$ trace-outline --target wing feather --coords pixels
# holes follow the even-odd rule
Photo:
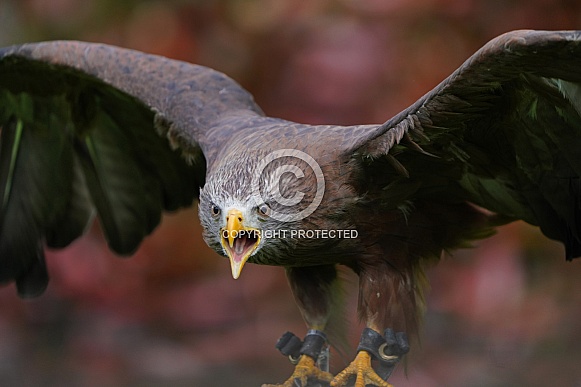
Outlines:
[[[63,41],[21,45],[0,49],[0,262],[0,282],[16,281],[20,296],[36,296],[47,287],[48,278],[43,252],[45,246],[63,248],[82,235],[96,214],[111,249],[120,254],[131,254],[160,221],[162,212],[191,205],[204,181],[206,157],[203,153],[216,154],[223,144],[206,138],[216,121],[234,113],[247,112],[253,115],[262,114],[248,93],[228,77],[211,69],[111,46]]]
[[[66,147],[65,136],[60,126],[58,103],[51,109],[35,110],[33,101],[25,96],[18,96],[23,108],[34,111],[33,117],[21,118],[16,116],[14,111],[3,110],[1,117],[6,118],[2,127],[2,136],[0,150],[0,187],[2,194],[2,208],[0,214],[0,259],[2,263],[0,281],[5,282],[16,278],[20,296],[35,296],[43,291],[48,281],[42,248],[42,240],[44,231],[65,209],[71,193],[68,187],[71,174],[72,152]]]
[[[93,123],[100,130],[89,130],[85,138],[77,143],[76,152],[80,162],[92,200],[99,214],[99,218],[108,242],[113,251],[123,254],[132,254],[141,241],[158,223],[162,208],[161,193],[156,186],[146,187],[142,177],[142,172],[132,152],[132,144],[123,131],[114,124],[109,117],[103,114],[98,114]]]
[[[502,35],[488,43],[438,86],[407,109],[374,130],[365,132],[366,139],[358,139],[352,152],[375,160],[383,158],[388,153],[398,158],[410,175],[410,182],[430,180],[433,173],[443,174],[442,170],[459,171],[442,189],[442,193],[448,192],[511,219],[521,219],[539,226],[548,237],[565,242],[567,259],[581,256],[581,198],[579,194],[581,167],[580,137],[581,131],[581,31],[516,31]],[[424,158],[418,148],[440,159],[435,164]],[[415,145],[398,140],[409,134]],[[429,162],[441,169],[437,173]],[[385,164],[377,164],[377,168],[383,168]],[[423,194],[421,188],[414,195]]]

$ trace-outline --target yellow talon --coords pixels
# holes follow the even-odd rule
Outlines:
[[[379,387],[394,387],[381,378],[373,369],[371,365],[371,357],[369,353],[365,351],[360,351],[352,362],[331,381],[330,385],[333,387],[346,387],[351,375],[356,375],[355,387],[364,387],[369,384]]]
[[[301,355],[292,375],[288,380],[281,384],[263,384],[262,387],[294,387],[298,385],[294,381],[298,379],[301,383],[300,386],[306,386],[308,378],[315,378],[313,379],[330,382],[334,377],[329,373],[321,370],[316,366],[314,359],[306,355]]]

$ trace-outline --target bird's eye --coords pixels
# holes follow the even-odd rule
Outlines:
[[[211,208],[211,212],[213,216],[217,216],[221,214],[221,209],[220,207],[216,205],[212,205]]]
[[[257,211],[259,215],[266,217],[270,215],[271,209],[265,202],[257,207]]]

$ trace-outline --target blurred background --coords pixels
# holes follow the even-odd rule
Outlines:
[[[209,66],[227,73],[252,92],[267,114],[301,122],[343,124],[384,122],[435,86],[483,44],[498,34],[515,29],[581,29],[581,3],[577,1],[531,0],[163,0],[0,0],[0,46],[60,38],[110,43]],[[82,239],[63,251],[49,251],[47,259],[52,280],[45,295],[31,301],[18,300],[13,284],[0,288],[0,382],[7,386],[258,386],[263,382],[281,382],[291,374],[291,364],[273,348],[278,337],[288,329],[302,336],[305,329],[280,268],[247,266],[239,281],[231,280],[228,262],[209,250],[202,241],[195,208],[169,215],[133,258],[123,259],[109,253],[97,225]],[[566,263],[562,246],[543,237],[536,228],[517,222],[501,229],[495,237],[476,243],[479,248],[457,251],[429,271],[431,285],[421,345],[411,353],[406,372],[400,367],[390,381],[397,386],[581,386],[581,262]],[[349,341],[355,349],[361,328],[355,318],[356,280],[347,273]],[[335,355],[333,367],[336,372],[347,361]]]

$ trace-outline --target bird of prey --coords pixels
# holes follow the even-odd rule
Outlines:
[[[387,377],[416,334],[422,309],[423,267],[445,252],[489,235],[495,226],[519,219],[538,226],[547,237],[563,242],[568,260],[581,256],[581,31],[524,31],[505,33],[486,44],[450,76],[408,108],[382,124],[349,126],[307,125],[265,116],[248,92],[225,75],[208,68],[107,45],[68,41],[27,44],[0,49],[0,282],[15,281],[20,296],[31,297],[43,293],[49,280],[42,250],[46,247],[63,248],[81,235],[97,216],[112,251],[128,256],[159,223],[162,211],[189,206],[197,199],[204,241],[231,262],[232,277],[237,278],[247,262],[283,266],[308,330],[304,340],[286,334],[277,345],[297,362],[294,372],[282,386],[305,385],[314,381],[333,386],[388,386]],[[339,264],[348,267],[359,276],[358,316],[366,323],[354,361],[335,376],[318,367],[317,361],[328,343],[325,332],[340,294],[337,290]]]

